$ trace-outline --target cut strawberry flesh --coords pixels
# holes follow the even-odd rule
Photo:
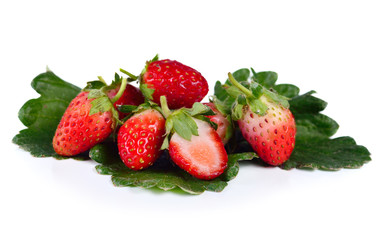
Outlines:
[[[177,134],[174,134],[171,139],[169,149],[172,160],[180,167],[197,178],[204,179],[211,179],[216,177],[223,173],[224,170],[227,166],[228,157],[220,138],[214,129],[209,126],[209,124],[200,120],[195,120],[198,126],[198,130],[199,136],[192,136],[191,141],[186,140]]]

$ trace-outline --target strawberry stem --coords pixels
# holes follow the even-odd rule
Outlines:
[[[230,82],[240,90],[248,97],[253,97],[253,96],[252,92],[242,85],[235,79],[231,73],[228,73],[228,75]]]
[[[125,78],[120,79],[122,80],[121,85],[118,92],[117,93],[111,100],[112,103],[114,103],[120,99],[120,98],[123,94],[126,88],[127,83],[127,79]]]
[[[107,87],[107,84],[103,78],[102,76],[99,76],[97,77],[99,80],[100,81],[106,85]]]
[[[133,80],[137,80],[138,78],[138,77],[121,68],[120,67],[120,71],[128,76]]]
[[[166,97],[164,95],[160,97],[160,101],[162,113],[166,119],[167,119],[170,114],[171,114],[171,110],[168,108],[167,101]]]

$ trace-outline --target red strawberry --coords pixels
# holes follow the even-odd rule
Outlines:
[[[279,165],[288,160],[294,148],[295,142],[296,127],[294,118],[290,110],[274,103],[268,102],[265,97],[260,98],[268,107],[266,115],[262,116],[256,114],[246,107],[244,110],[243,117],[238,123],[243,136],[249,143],[262,160],[272,165]]]
[[[207,116],[211,121],[217,124],[217,126],[218,126],[216,131],[220,137],[224,145],[228,142],[229,138],[228,136],[226,139],[226,134],[229,127],[231,127],[230,124],[229,120],[220,112],[216,108],[214,103],[203,103],[207,106],[211,108],[216,115],[213,115]]]
[[[141,87],[142,91],[144,89],[143,85],[149,89],[153,89],[154,91],[151,96],[152,100],[160,105],[160,96],[166,96],[169,108],[174,109],[185,107],[190,108],[195,102],[199,102],[208,94],[208,84],[206,80],[198,71],[179,62],[167,59],[149,63],[146,68],[144,73],[142,74]]]
[[[266,89],[254,82],[250,85],[255,88],[248,89],[236,81],[230,73],[229,79],[233,85],[245,94],[234,106],[241,106],[241,108],[233,107],[233,116],[242,116],[238,119],[238,124],[243,136],[262,160],[271,165],[279,165],[288,160],[294,148],[295,144],[296,127],[294,118],[291,112],[287,107],[288,103],[286,99],[279,95]],[[253,93],[257,93],[256,97]]]
[[[73,156],[86,151],[109,136],[115,128],[115,120],[112,112],[110,111],[100,112],[90,115],[90,110],[91,112],[93,98],[88,99],[88,92],[81,92],[77,97],[72,100],[65,112],[59,124],[53,139],[53,147],[57,154],[65,156]]]
[[[160,149],[163,141],[163,136],[165,132],[165,120],[160,112],[153,109],[149,109],[136,114],[127,120],[121,127],[118,133],[118,146],[120,157],[126,166],[134,170],[140,170],[148,167],[154,163],[161,153]]]
[[[144,98],[140,90],[137,88],[129,84],[127,84],[123,94],[121,96],[114,104],[114,106],[117,110],[119,105],[132,105],[137,106],[143,103],[144,102]],[[108,96],[111,100],[116,95],[119,90],[120,86],[118,88],[109,90],[107,93]],[[119,111],[119,119],[122,119],[128,115],[127,113],[123,113]]]
[[[198,127],[198,136],[192,136],[190,141],[183,138],[178,134],[174,133],[171,138],[169,148],[169,152],[172,160],[181,168],[197,178],[207,180],[215,178],[222,174],[227,167],[228,157],[221,139],[217,133],[208,123],[198,119],[194,119]]]

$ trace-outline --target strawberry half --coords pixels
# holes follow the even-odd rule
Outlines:
[[[86,151],[98,143],[100,143],[110,135],[116,126],[116,121],[112,110],[101,112],[97,112],[93,114],[89,114],[92,110],[92,104],[95,100],[95,98],[89,98],[89,92],[81,92],[78,96],[73,99],[66,110],[58,126],[53,139],[53,147],[56,153],[63,156],[73,156]]]
[[[207,106],[197,102],[193,104],[192,108],[182,108],[171,112],[168,108],[165,95],[160,98],[161,105],[161,109],[166,119],[166,132],[163,144],[161,149],[169,149],[169,153],[172,160],[175,164],[196,178],[207,180],[215,178],[222,174],[227,167],[228,157],[221,139],[216,131],[212,126],[212,122],[205,116],[211,116],[216,114]]]
[[[206,122],[194,118],[194,120],[198,128],[198,136],[193,135],[190,141],[185,139],[176,133],[173,134],[170,141],[169,150],[170,155],[173,162],[193,176],[197,178],[207,180],[215,178],[222,174],[227,167],[228,157],[221,139],[215,130]]]
[[[160,149],[163,142],[163,136],[165,133],[165,120],[161,113],[154,109],[147,109],[130,117],[120,128],[118,134],[118,146],[120,157],[126,166],[134,170],[140,170],[149,167],[154,163],[161,153]]]
[[[140,88],[146,97],[160,105],[160,96],[166,96],[169,108],[172,109],[176,109],[184,107],[190,108],[195,102],[199,102],[208,94],[208,84],[205,78],[196,70],[177,61],[167,59],[161,60],[156,60],[157,57],[150,62],[148,62],[141,76],[141,84]]]
[[[229,72],[229,79],[232,84],[230,92],[238,92],[237,100],[233,106],[233,111],[232,118],[237,121],[243,136],[262,160],[271,165],[279,165],[288,160],[295,146],[296,127],[294,118],[291,112],[288,108],[288,102],[286,98],[264,88],[256,82],[252,82],[248,88],[236,81],[234,77]]]

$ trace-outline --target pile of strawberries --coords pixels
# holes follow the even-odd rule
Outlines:
[[[135,76],[121,69],[128,77],[124,78],[116,74],[116,80],[110,85],[105,84],[103,80],[92,82],[75,98],[71,102],[65,112],[58,126],[53,139],[53,147],[58,155],[73,156],[84,152],[113,135],[117,141],[118,151],[122,160],[127,167],[134,170],[142,170],[152,165],[158,159],[163,149],[168,149],[171,160],[178,166],[195,177],[207,180],[212,179],[222,174],[227,166],[228,158],[225,146],[231,137],[234,128],[240,128],[243,136],[250,144],[252,148],[262,160],[272,165],[280,165],[288,159],[294,149],[296,128],[293,115],[287,107],[281,104],[268,94],[268,90],[255,92],[239,83],[229,73],[229,78],[232,88],[236,88],[240,94],[245,96],[246,101],[241,106],[240,113],[236,116],[220,110],[216,105],[219,101],[214,101],[207,103],[199,103],[208,94],[208,84],[205,78],[196,70],[173,60],[159,60],[157,57],[147,62],[145,67],[139,76]],[[136,79],[141,86],[137,88],[127,83]],[[264,110],[256,109],[259,105],[264,106]],[[239,104],[234,104],[233,108],[238,108]]]

